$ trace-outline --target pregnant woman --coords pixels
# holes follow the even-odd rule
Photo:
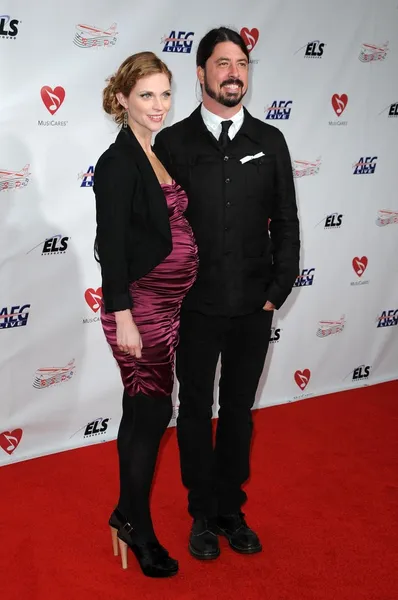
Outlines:
[[[185,192],[172,179],[152,150],[152,135],[160,129],[171,106],[171,73],[165,64],[152,52],[142,52],[126,58],[103,92],[103,108],[121,127],[115,142],[101,155],[96,166],[94,187],[97,219],[96,254],[101,267],[103,299],[101,316],[104,333],[119,367],[124,388],[123,411],[117,442],[119,461],[120,489],[119,501],[109,520],[116,555],[120,546],[123,568],[127,568],[127,547],[133,551],[145,575],[152,577],[166,577],[178,573],[178,563],[157,540],[151,518],[149,496],[160,442],[172,415],[172,399],[174,356],[177,343],[181,302],[196,279],[198,263],[197,249],[192,231],[184,216],[188,201]]]

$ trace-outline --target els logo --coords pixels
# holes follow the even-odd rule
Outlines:
[[[343,218],[343,214],[340,214],[336,212],[329,215],[327,215],[324,221],[324,228],[327,229],[336,229],[341,227]]]
[[[323,55],[325,43],[318,41],[320,40],[316,40],[308,43],[306,47],[305,54],[305,58],[321,58]]]
[[[7,307],[3,307],[0,311],[0,329],[15,328],[19,327],[26,326],[28,322],[29,314],[30,304],[26,304],[21,306],[18,305],[12,306],[10,311]]]
[[[267,113],[265,119],[268,120],[275,120],[279,119],[286,120],[290,118],[291,109],[292,105],[292,101],[290,100],[284,101],[286,100],[282,100],[278,101],[276,100],[272,102],[271,106],[264,109],[263,111]]]
[[[240,34],[244,41],[246,45],[247,49],[249,53],[253,50],[257,43],[259,38],[259,31],[257,28],[253,28],[250,30],[246,27],[245,27],[241,29]]]
[[[388,111],[388,118],[394,117],[398,117],[398,102],[394,102],[382,110],[379,114],[380,115]]]
[[[171,31],[169,36],[163,36],[161,42],[164,46],[162,51],[164,52],[183,53],[187,54],[191,53],[193,41],[194,32],[179,31],[177,36],[175,31]]]
[[[377,317],[377,328],[381,328],[394,326],[398,326],[398,309],[392,309],[388,310],[383,310],[381,316]]]
[[[353,165],[354,170],[353,173],[355,175],[374,174],[377,165],[376,161],[378,157],[377,156],[361,157],[358,162]]]
[[[22,429],[19,428],[12,431],[3,431],[0,435],[0,446],[7,454],[11,455],[15,451],[19,444],[21,440],[23,433]]]
[[[26,253],[28,254],[37,248],[37,247],[42,246],[42,255],[47,256],[57,254],[65,254],[68,246],[69,237],[65,236],[62,236],[62,234],[57,234],[53,236],[46,239],[38,244],[33,248]]]
[[[97,418],[92,422],[88,423],[85,428],[84,437],[90,437],[99,435],[103,434],[107,431],[108,425],[110,418]]]
[[[281,328],[272,327],[271,329],[270,338],[270,343],[276,343],[280,341],[281,333]]]
[[[21,22],[16,19],[11,19],[10,15],[0,15],[0,38],[6,39],[15,40],[18,34],[18,27]]]
[[[298,49],[294,54],[296,54],[304,49],[305,49],[304,58],[320,59],[323,55],[324,51],[325,43],[318,40],[313,40]]]
[[[108,428],[108,423],[109,425],[110,418],[99,417],[88,423],[85,426],[81,428],[71,436],[72,439],[75,435],[83,430],[84,431],[83,436],[85,438],[89,438],[105,434]]]
[[[88,288],[85,292],[85,299],[87,303],[92,310],[95,313],[100,309],[102,300],[102,289],[101,287],[96,290],[92,288]]]
[[[302,391],[306,388],[310,380],[311,376],[311,372],[309,369],[305,369],[302,371],[297,370],[294,375],[295,382]]]
[[[63,236],[60,233],[54,236],[45,240],[42,250],[42,255],[65,254],[68,244],[69,237]]]
[[[300,274],[296,279],[294,284],[293,287],[312,286],[313,284],[314,278],[315,268],[312,268],[308,269],[303,269]]]
[[[371,368],[371,366],[361,365],[354,369],[352,377],[352,380],[356,382],[361,381],[368,379],[370,374]]]
[[[63,103],[65,98],[65,90],[63,87],[59,86],[53,89],[48,86],[43,86],[41,89],[41,97],[44,104],[48,111],[53,115],[56,113]]]
[[[80,172],[78,175],[78,179],[82,179],[82,182],[80,186],[85,188],[88,187],[93,187],[94,181],[94,166],[92,165],[90,166],[89,166],[86,172]]]

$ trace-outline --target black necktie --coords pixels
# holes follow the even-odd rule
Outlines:
[[[232,120],[228,120],[226,121],[222,121],[221,124],[222,131],[219,140],[219,144],[222,149],[225,150],[229,142],[228,131],[233,122]]]

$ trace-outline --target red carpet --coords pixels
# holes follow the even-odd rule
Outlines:
[[[129,600],[133,599],[178,600],[198,599],[331,600],[398,600],[398,385],[398,381],[256,411],[252,477],[247,487],[250,495],[245,511],[249,522],[261,534],[264,552],[254,556],[237,556],[223,540],[221,557],[216,561],[204,564],[190,557],[186,547],[190,521],[186,512],[185,493],[180,482],[175,430],[167,432],[153,494],[153,506],[159,538],[180,562],[180,574],[169,580],[151,580],[142,575],[133,556],[129,553],[129,570],[121,571],[119,559],[113,557],[106,521],[117,494],[116,449],[114,441],[0,468],[0,596],[2,600]]]

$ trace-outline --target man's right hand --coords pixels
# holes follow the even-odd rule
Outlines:
[[[126,310],[122,311],[115,312],[116,324],[116,333],[117,345],[120,350],[137,358],[141,358],[142,353],[141,352],[143,346],[141,337],[138,329],[133,320],[130,310]]]

